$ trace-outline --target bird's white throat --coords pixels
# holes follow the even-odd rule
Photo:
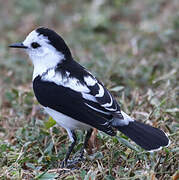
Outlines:
[[[31,55],[29,54],[30,59],[31,59],[34,66],[33,76],[33,80],[34,80],[36,76],[41,75],[49,70],[49,69],[54,68],[58,65],[57,64],[61,63],[64,59],[64,55],[59,53],[47,53],[45,54],[43,55],[45,56],[41,56]]]

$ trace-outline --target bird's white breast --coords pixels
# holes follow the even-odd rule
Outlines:
[[[74,130],[77,129],[82,129],[86,130],[90,128],[91,126],[81,122],[70,117],[66,115],[52,109],[48,107],[44,107],[45,111],[61,126],[66,129]]]

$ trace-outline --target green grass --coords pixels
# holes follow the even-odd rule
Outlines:
[[[179,29],[179,2],[175,0],[171,1],[163,0],[156,1],[152,0],[144,2],[135,0],[95,1],[70,0],[54,1],[37,1],[14,0],[2,2],[0,9],[1,22],[0,27],[1,36],[0,41],[0,145],[0,179],[64,179],[68,180],[83,179],[87,180],[100,179],[110,180],[117,179],[166,179],[177,178],[179,166],[179,100],[178,96],[179,84],[179,39],[178,35]],[[29,32],[39,26],[47,26],[61,34],[71,48],[74,58],[98,77],[118,100],[123,110],[139,121],[147,123],[162,129],[169,135],[171,142],[170,146],[154,153],[145,152],[122,134],[118,133],[117,137],[111,137],[101,132],[95,133],[85,154],[86,161],[77,164],[76,169],[70,170],[63,170],[58,167],[63,159],[69,143],[67,135],[64,129],[53,124],[53,120],[46,115],[38,104],[33,94],[31,80],[33,68],[28,58],[22,51],[10,50],[6,47],[11,43],[22,41]],[[78,143],[72,155],[77,155],[84,140],[83,132],[78,131]]]

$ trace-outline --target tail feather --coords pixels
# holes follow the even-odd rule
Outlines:
[[[158,150],[165,146],[168,146],[169,144],[169,139],[165,133],[161,130],[145,124],[140,122],[132,121],[134,122],[129,122],[129,124],[124,126],[116,126],[115,128],[122,132],[137,144],[143,148],[148,151],[153,151]]]

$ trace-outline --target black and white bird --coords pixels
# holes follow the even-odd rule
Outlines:
[[[30,33],[22,43],[16,43],[8,46],[12,48],[23,48],[29,56],[34,66],[33,79],[33,90],[38,101],[43,107],[46,112],[61,126],[66,129],[67,132],[72,143],[69,147],[64,161],[63,166],[67,165],[67,162],[75,144],[77,139],[74,131],[78,129],[87,131],[84,145],[81,151],[81,158],[83,157],[83,153],[94,128],[102,131],[111,136],[115,136],[117,131],[118,130],[122,132],[145,150],[150,151],[158,150],[165,146],[169,146],[169,140],[167,136],[163,131],[148,125],[136,121],[121,110],[119,104],[106,88],[91,73],[73,59],[70,50],[62,38],[54,31],[44,27],[40,27]]]

